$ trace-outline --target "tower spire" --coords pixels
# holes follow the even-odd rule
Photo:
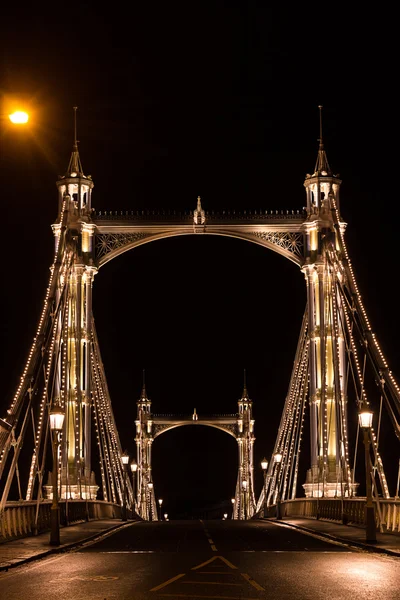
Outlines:
[[[248,394],[246,382],[246,369],[244,369],[244,384],[242,397],[245,398],[249,397],[248,396]]]
[[[66,176],[75,177],[85,177],[83,171],[78,149],[77,130],[77,112],[78,106],[73,106],[74,114],[74,135],[73,148],[71,156],[68,167]]]
[[[143,369],[142,378],[142,394],[141,398],[143,399],[145,399],[147,398],[145,382],[145,369]]]
[[[313,176],[332,176],[332,172],[329,165],[324,147],[323,141],[322,126],[322,111],[323,105],[318,105],[319,111],[319,145],[318,154]]]

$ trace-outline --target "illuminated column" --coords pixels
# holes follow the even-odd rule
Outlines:
[[[153,439],[152,431],[153,423],[151,416],[151,401],[147,397],[143,374],[143,384],[141,396],[137,403],[137,417],[135,421],[136,431],[135,442],[136,440],[137,454],[136,461],[138,465],[137,474],[137,494],[139,501],[138,511],[140,516],[147,521],[151,511],[150,503],[153,495],[149,493],[148,483],[151,483],[151,450]]]
[[[82,366],[83,372],[82,391],[82,395],[84,407],[84,478],[86,484],[90,484],[91,472],[91,423],[92,417],[91,413],[92,409],[91,404],[91,387],[90,364],[92,329],[92,292],[93,278],[97,271],[92,267],[86,267],[84,277],[85,302],[82,308],[85,316],[84,319],[85,331],[81,341],[82,347]]]
[[[339,256],[332,210],[334,201],[338,207],[340,180],[331,172],[322,141],[322,127],[317,161],[313,174],[307,176],[304,184],[307,192],[307,219],[304,224],[305,244],[304,265],[302,269],[306,279],[308,307],[308,332],[310,344],[309,363],[309,383],[311,466],[307,474],[306,482],[303,486],[307,497],[318,496],[339,496],[343,493],[342,480],[347,477],[342,459],[342,446],[347,447],[347,419],[345,406],[344,387],[347,359],[344,346],[343,323],[343,311],[336,291],[338,272],[332,265],[332,261],[339,261]]]

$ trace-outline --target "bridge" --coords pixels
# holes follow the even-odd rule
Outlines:
[[[246,520],[281,509],[286,514],[327,515],[340,520],[364,522],[366,513],[380,527],[400,531],[398,491],[389,490],[381,448],[383,414],[389,423],[393,440],[392,460],[397,464],[400,433],[400,390],[369,321],[354,274],[345,239],[346,225],[340,213],[340,179],[330,168],[321,136],[315,168],[305,179],[306,208],[283,212],[271,210],[205,211],[200,197],[188,212],[146,211],[96,211],[92,205],[94,181],[84,174],[76,138],[66,172],[58,181],[58,215],[53,227],[55,247],[48,286],[36,331],[18,387],[0,421],[0,513],[3,537],[39,530],[48,526],[58,506],[66,523],[82,518],[123,517],[128,514],[146,520],[157,520],[156,483],[152,478],[151,451],[154,439],[174,427],[201,425],[215,427],[236,438],[238,445],[238,473],[234,496],[233,520]],[[245,383],[235,414],[202,416],[201,411],[186,416],[153,414],[144,383],[138,402],[135,437],[137,452],[137,477],[128,478],[118,427],[114,416],[92,310],[93,280],[100,270],[119,255],[153,241],[183,235],[213,235],[235,238],[264,247],[295,263],[304,275],[307,299],[286,397],[282,399],[282,415],[261,491],[255,489],[253,452],[255,414]],[[306,474],[299,471],[299,458],[306,419],[310,437],[310,462]],[[349,429],[349,416],[373,416],[373,421]],[[355,464],[356,448],[363,441],[365,448],[365,467]],[[359,482],[366,480],[367,502],[357,496]]]

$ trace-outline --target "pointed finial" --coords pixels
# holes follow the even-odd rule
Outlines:
[[[145,369],[143,369],[142,374],[142,397],[146,397],[145,379]]]
[[[244,369],[244,379],[243,396],[244,398],[248,397],[247,387],[246,382],[246,369]]]
[[[319,111],[319,146],[317,159],[313,175],[324,176],[331,176],[332,174],[327,158],[323,143],[322,130],[322,105],[318,105]]]
[[[78,106],[73,106],[74,114],[74,137],[72,154],[69,163],[67,171],[67,176],[74,177],[85,177],[83,171],[78,149],[77,130],[77,119],[76,114]]]
[[[77,138],[77,115],[76,115],[78,107],[76,106],[73,107],[74,111],[74,149],[76,152],[77,148],[78,141]]]
[[[199,195],[197,198],[197,205],[196,209],[193,214],[193,218],[194,224],[195,225],[205,224],[205,212],[202,207],[201,202],[201,198]]]
[[[320,129],[319,134],[319,144],[321,149],[323,148],[323,144],[322,125],[322,110],[323,106],[322,105],[318,105],[319,111],[319,125]]]

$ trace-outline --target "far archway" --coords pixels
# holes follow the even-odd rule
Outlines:
[[[182,415],[163,414],[161,415],[153,414],[151,408],[151,401],[147,396],[144,379],[141,395],[137,403],[136,435],[135,439],[137,448],[137,484],[135,496],[136,511],[144,520],[158,520],[158,516],[152,471],[152,445],[154,440],[162,434],[175,428],[189,425],[214,427],[234,437],[238,444],[238,470],[234,500],[234,507],[232,517],[236,519],[247,519],[252,517],[255,511],[256,501],[254,486],[254,466],[253,455],[255,438],[254,433],[254,421],[252,413],[252,401],[249,397],[245,381],[242,395],[238,402],[238,409],[237,413],[226,415],[200,415],[194,407],[192,414]]]

